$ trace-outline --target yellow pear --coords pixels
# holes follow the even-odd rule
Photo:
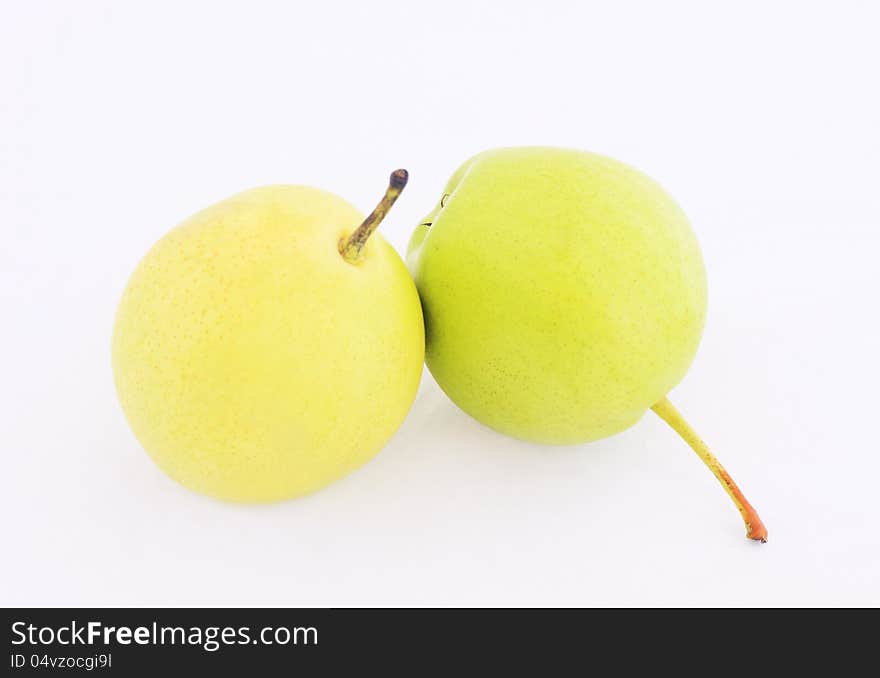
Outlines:
[[[379,451],[401,424],[415,397],[425,356],[423,323],[418,295],[401,258],[375,229],[406,183],[407,172],[397,169],[382,201],[368,218],[336,195],[307,186],[277,185],[245,191],[197,213],[172,230],[152,248],[131,276],[118,309],[112,340],[112,361],[119,399],[135,435],[161,469],[188,488],[221,499],[250,502],[281,500],[317,490],[362,465]]]

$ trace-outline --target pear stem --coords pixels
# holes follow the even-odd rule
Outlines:
[[[683,438],[712,472],[725,489],[737,507],[745,523],[747,538],[762,542],[767,542],[768,532],[757,512],[746,499],[734,481],[708,447],[699,437],[669,400],[665,397],[652,407],[653,411]]]
[[[363,249],[368,239],[380,224],[406,185],[408,178],[408,172],[404,169],[397,169],[390,175],[389,184],[383,197],[377,206],[363,222],[346,238],[342,238],[339,243],[339,253],[350,263],[355,263],[360,260]]]

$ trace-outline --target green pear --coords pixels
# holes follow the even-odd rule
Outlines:
[[[405,185],[406,171],[395,171],[383,200],[367,218],[340,197],[308,186],[276,185],[247,190],[195,214],[165,236],[148,253],[131,276],[117,311],[112,343],[114,377],[122,407],[135,434],[157,465],[187,488],[224,500],[259,502],[286,499],[317,490],[363,464],[379,451],[401,424],[414,399],[423,367],[424,329],[417,292],[402,260],[380,234],[371,235]]]
[[[738,488],[665,396],[686,374],[700,342],[706,311],[706,277],[700,249],[685,214],[660,186],[641,172],[611,158],[576,150],[532,147],[490,150],[469,159],[453,174],[434,210],[415,228],[406,257],[421,297],[426,326],[426,362],[434,378],[454,402],[481,423],[518,439],[553,444],[574,444],[600,439],[628,429],[651,407],[686,439],[723,483],[743,515],[749,537],[764,541],[767,531]]]

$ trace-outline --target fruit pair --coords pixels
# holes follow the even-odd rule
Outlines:
[[[665,397],[686,373],[699,342],[705,316],[706,286],[701,253],[684,214],[655,182],[630,167],[600,155],[564,149],[526,148],[489,151],[473,157],[454,173],[433,212],[415,229],[407,256],[415,287],[399,257],[380,235],[371,235],[406,183],[405,171],[394,172],[384,199],[365,221],[351,205],[328,193],[299,186],[273,186],[244,192],[191,217],[157,243],[133,274],[118,310],[113,342],[114,371],[121,402],[135,434],[162,469],[189,488],[224,499],[254,502],[281,499],[314,491],[371,459],[398,428],[415,397],[424,358],[441,387],[462,409],[492,428],[524,440],[562,444],[595,440],[627,429],[650,407],[686,439],[724,485],[744,517],[749,538],[766,540],[766,530],[738,488]]]

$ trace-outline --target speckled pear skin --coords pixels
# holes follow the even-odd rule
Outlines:
[[[572,444],[600,439],[630,427],[683,378],[698,348],[706,312],[706,279],[700,249],[685,214],[657,183],[639,171],[613,159],[592,153],[554,148],[532,147],[489,150],[468,160],[452,177],[435,209],[413,233],[407,260],[421,297],[426,325],[426,360],[433,377],[456,404],[483,424],[519,439],[552,444]]]
[[[171,231],[152,248],[133,273],[118,308],[112,342],[112,361],[119,399],[135,435],[156,463],[174,479],[195,491],[226,500],[252,502],[281,500],[314,491],[355,469],[375,455],[399,427],[415,397],[422,370],[424,351],[423,322],[417,292],[400,257],[378,233],[370,238],[358,265],[343,260],[337,244],[360,224],[364,215],[335,195],[309,187],[280,185],[248,190],[196,214]]]

